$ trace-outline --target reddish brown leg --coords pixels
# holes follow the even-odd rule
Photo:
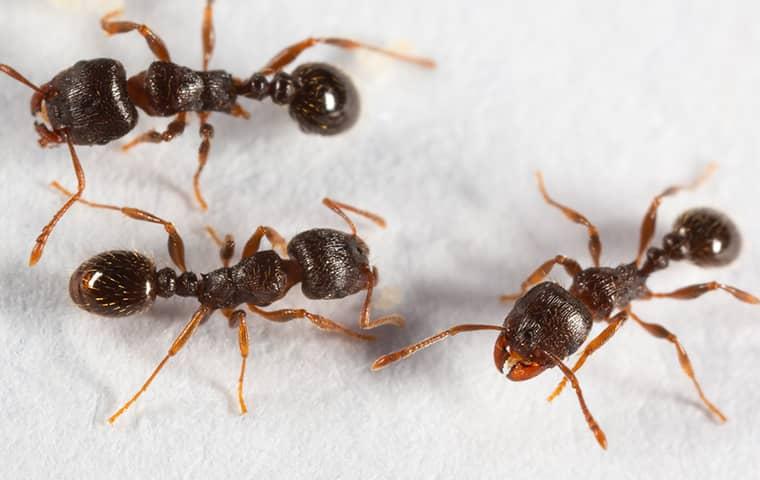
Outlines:
[[[551,259],[545,262],[541,265],[532,273],[528,277],[521,285],[521,289],[518,293],[503,295],[499,298],[501,302],[507,302],[515,300],[521,297],[533,285],[544,279],[551,271],[554,266],[558,264],[563,266],[568,274],[572,277],[583,271],[577,261],[561,255],[558,255]]]
[[[623,324],[628,317],[628,311],[622,311],[608,320],[609,324],[602,332],[592,339],[576,362],[572,369],[573,373],[577,372],[585,363],[588,357],[604,345],[618,330]],[[567,378],[563,378],[562,380],[550,395],[547,400],[551,402],[562,392],[567,382]]]
[[[378,215],[352,206],[347,204],[335,201],[329,198],[323,198],[323,204],[339,215],[348,224],[352,234],[356,236],[357,232],[356,226],[343,210],[346,210],[365,217],[382,228],[386,228],[386,223],[384,219]]]
[[[187,124],[186,117],[186,112],[181,112],[176,116],[174,121],[172,121],[162,133],[155,130],[151,130],[139,135],[121,147],[124,152],[141,143],[154,143],[169,142],[183,133]]]
[[[229,234],[225,235],[223,239],[222,239],[213,227],[207,225],[206,230],[220,249],[220,258],[224,267],[228,267],[232,257],[234,256],[235,245],[234,238]]]
[[[205,201],[201,192],[200,183],[200,175],[207,162],[208,156],[210,149],[210,141],[214,135],[214,130],[213,126],[207,123],[208,113],[203,112],[199,114],[201,122],[199,133],[202,139],[202,142],[199,148],[198,161],[198,166],[193,179],[194,190],[196,199],[201,209],[205,211],[208,207],[207,202]]]
[[[243,390],[243,384],[247,358],[249,354],[249,337],[246,319],[246,313],[242,310],[222,310],[227,318],[231,327],[238,326],[238,341],[242,360],[238,383],[238,398],[241,411],[241,414],[246,414],[248,410],[244,399]]]
[[[536,175],[540,191],[544,199],[548,204],[557,208],[569,219],[574,222],[587,227],[590,239],[588,247],[595,267],[600,266],[600,258],[602,246],[599,234],[597,228],[584,216],[578,212],[553,200],[548,194],[544,184],[543,178],[541,173],[537,171]]]
[[[504,327],[493,325],[467,324],[462,324],[450,328],[430,337],[392,353],[381,356],[373,363],[371,369],[376,371],[386,367],[390,364],[409,357],[417,352],[449,337],[465,332],[485,330],[505,331]]]
[[[208,70],[208,65],[214,49],[215,43],[215,34],[213,22],[213,0],[208,0],[204,12],[202,30],[203,56],[203,69],[204,71]]]
[[[270,61],[260,72],[265,75],[269,75],[278,72],[291,63],[305,50],[320,44],[336,46],[337,47],[350,50],[359,48],[371,51],[402,61],[413,63],[426,68],[435,68],[435,62],[429,59],[405,54],[348,39],[340,38],[326,38],[309,38],[285,48],[274,57]]]
[[[760,299],[745,291],[713,281],[711,282],[689,286],[667,293],[659,293],[649,292],[644,299],[661,298],[669,298],[685,300],[697,298],[706,293],[716,290],[722,290],[730,294],[737,299],[743,302],[753,304],[760,304]]]
[[[146,391],[159,372],[171,357],[177,354],[187,342],[197,328],[212,312],[210,308],[202,305],[193,315],[189,322],[185,326],[171,346],[168,353],[161,361],[140,389],[133,395],[131,399],[127,402],[115,413],[107,420],[111,425],[137,400],[142,393]]]
[[[583,413],[588,425],[600,446],[606,450],[607,446],[606,436],[590,412],[585,402],[580,385],[572,371],[562,362],[560,358],[549,352],[544,351],[545,354],[551,358],[560,369],[564,375],[570,382],[576,393]]]
[[[72,161],[74,170],[77,180],[77,190],[75,193],[67,192],[69,198],[42,230],[37,238],[29,259],[29,265],[34,266],[40,259],[43,253],[44,248],[49,237],[56,225],[67,211],[76,201],[80,199],[85,187],[85,178],[84,173],[73,144],[67,134],[63,134],[67,143]]]
[[[370,341],[375,339],[375,336],[361,334],[353,331],[327,318],[307,311],[302,309],[286,309],[271,311],[266,311],[252,304],[248,304],[248,307],[255,313],[270,321],[279,322],[285,322],[300,318],[304,318],[308,320],[320,329],[340,333],[353,338]]]
[[[242,256],[243,259],[248,258],[254,254],[259,250],[262,237],[266,237],[275,250],[278,250],[283,257],[287,257],[287,244],[283,237],[273,228],[265,226],[259,226],[247,242],[244,248]]]
[[[687,353],[679,341],[677,337],[661,325],[645,322],[632,312],[628,312],[634,320],[653,336],[664,339],[672,343],[676,348],[678,355],[680,364],[684,372],[692,381],[702,401],[710,412],[712,413],[722,422],[726,421],[726,418],[720,410],[711,402],[706,397],[700,385],[695,376],[694,371]]]
[[[636,259],[636,264],[638,265],[642,256],[649,244],[654,233],[656,225],[657,211],[664,197],[673,195],[683,190],[691,190],[695,189],[708,179],[717,168],[717,164],[711,163],[699,177],[695,181],[690,184],[681,186],[671,186],[667,188],[653,199],[642,221],[640,232],[640,243],[638,253]]]
[[[376,267],[373,267],[368,276],[368,282],[367,291],[360,315],[360,319],[359,323],[361,328],[365,330],[373,329],[379,326],[387,324],[391,324],[399,327],[403,327],[405,323],[404,317],[400,315],[388,315],[372,320],[370,318],[370,308],[373,289],[378,280],[378,271]]]
[[[89,201],[78,196],[75,200],[85,205],[95,208],[118,211],[130,218],[157,224],[161,224],[164,228],[168,235],[168,249],[170,256],[177,267],[183,272],[187,270],[186,268],[184,252],[184,244],[173,223],[162,219],[150,213],[135,208],[127,207],[120,207],[112,205],[102,204]],[[50,185],[67,196],[72,194],[55,180]]]
[[[233,106],[231,111],[229,112],[232,116],[240,118],[249,119],[251,114],[244,109],[243,110],[242,106],[237,103],[236,102]]]
[[[101,19],[101,28],[109,35],[125,33],[136,30],[145,40],[153,54],[161,61],[169,62],[171,61],[169,52],[161,38],[152,31],[148,26],[128,21],[114,21],[113,18],[121,15],[122,10],[115,10],[104,15]]]

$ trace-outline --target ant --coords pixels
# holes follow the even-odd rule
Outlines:
[[[372,365],[372,370],[378,370],[458,333],[482,330],[500,331],[493,352],[496,368],[510,380],[519,381],[531,379],[547,369],[557,366],[565,376],[548,399],[553,400],[563,389],[569,381],[574,389],[587,423],[602,448],[606,449],[607,443],[604,433],[588,409],[575,373],[585,362],[589,356],[605,344],[630,317],[653,336],[667,340],[675,346],[682,369],[693,383],[704,405],[721,422],[727,419],[714,404],[708,400],[696,378],[690,361],[678,338],[663,326],[643,321],[630,309],[633,300],[647,300],[659,298],[693,299],[713,290],[723,290],[742,302],[759,305],[760,299],[742,290],[713,281],[689,286],[667,293],[651,292],[645,283],[652,273],[665,269],[671,261],[687,260],[701,267],[714,267],[729,264],[739,255],[741,238],[735,225],[726,215],[709,208],[696,208],[688,210],[676,218],[672,231],[664,236],[662,247],[648,247],[654,233],[658,207],[663,199],[682,190],[694,189],[710,175],[715,167],[711,165],[699,179],[687,186],[671,186],[655,197],[642,221],[638,254],[633,262],[612,268],[599,266],[602,246],[598,230],[587,218],[576,211],[555,201],[548,195],[540,172],[536,174],[540,192],[548,204],[559,209],[570,220],[586,227],[590,236],[589,249],[594,266],[584,269],[573,259],[558,255],[542,264],[526,278],[517,294],[502,295],[501,301],[517,301],[501,326],[471,324],[457,325],[410,346],[378,358]],[[577,351],[589,336],[594,322],[607,322],[606,328],[588,343],[571,370],[562,360]],[[568,290],[553,282],[541,282],[556,265],[561,265],[572,278],[572,284]],[[641,262],[646,251],[646,261]]]
[[[387,225],[381,216],[326,198],[322,203],[339,215],[349,226],[350,233],[327,228],[316,228],[299,233],[288,242],[272,227],[259,226],[244,246],[241,259],[236,265],[229,265],[236,247],[232,236],[220,237],[213,228],[207,227],[208,232],[219,247],[223,268],[198,276],[186,268],[183,242],[173,223],[139,209],[95,203],[79,198],[80,202],[92,207],[119,211],[130,218],[162,225],[168,234],[168,253],[180,273],[169,267],[158,270],[152,260],[139,252],[119,250],[100,253],[81,264],[70,277],[69,294],[77,306],[91,313],[107,317],[120,317],[133,315],[150,309],[157,297],[168,298],[174,295],[196,298],[200,305],[174,341],[167,353],[142,386],[107,422],[113,424],[146,390],[169,359],[178,353],[201,324],[218,310],[227,316],[230,328],[238,328],[238,340],[242,361],[237,388],[239,406],[243,415],[248,411],[242,390],[249,347],[249,339],[245,311],[236,307],[244,303],[254,313],[272,322],[285,322],[303,317],[319,328],[362,340],[374,340],[373,336],[355,332],[323,316],[301,309],[265,310],[259,307],[265,307],[283,298],[294,285],[301,283],[302,294],[311,299],[339,299],[367,290],[359,318],[360,328],[367,330],[388,324],[403,327],[404,319],[399,314],[370,319],[370,309],[373,289],[378,281],[378,269],[369,265],[369,248],[357,234],[356,226],[345,212],[351,212],[364,217],[383,228]],[[265,236],[274,250],[260,250],[260,243]],[[55,181],[52,186],[69,196],[68,191]]]
[[[358,119],[360,103],[356,88],[348,76],[333,66],[323,63],[305,63],[289,74],[282,71],[304,51],[318,45],[329,45],[345,49],[365,49],[399,60],[430,68],[436,66],[432,60],[404,54],[345,38],[311,37],[285,48],[247,80],[241,80],[222,70],[209,71],[208,66],[214,47],[213,0],[207,0],[202,23],[203,71],[197,71],[172,63],[169,51],[160,37],[144,24],[114,20],[122,11],[109,12],[101,20],[101,27],[109,36],[135,31],[141,35],[157,59],[147,69],[127,79],[124,67],[117,60],[103,58],[80,61],[59,73],[47,83],[37,86],[7,64],[0,64],[0,71],[34,90],[31,101],[32,115],[41,117],[34,125],[39,137],[38,143],[43,147],[65,143],[68,147],[78,185],[76,190],[41,231],[30,254],[29,265],[33,266],[39,261],[48,238],[66,211],[82,196],[85,186],[85,175],[73,145],[103,145],[125,136],[137,123],[137,106],[150,116],[175,117],[163,132],[151,130],[138,136],[121,148],[125,151],[138,144],[168,142],[184,132],[189,111],[199,115],[201,143],[198,155],[198,164],[193,180],[195,197],[202,210],[208,209],[200,187],[200,175],[207,161],[215,128],[207,122],[212,111],[249,119],[249,115],[237,102],[238,95],[259,101],[270,98],[275,104],[288,107],[290,115],[304,132],[322,135],[334,135],[349,129]]]

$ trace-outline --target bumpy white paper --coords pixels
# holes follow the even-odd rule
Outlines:
[[[29,111],[30,90],[4,76],[0,77],[0,204],[3,210],[0,243],[0,474],[1,478],[745,478],[760,470],[757,447],[760,436],[760,310],[718,292],[690,302],[658,301],[635,306],[642,318],[668,326],[685,344],[705,392],[730,418],[720,426],[709,417],[679,365],[673,346],[629,323],[578,374],[589,405],[609,439],[609,451],[598,449],[570,390],[551,405],[544,400],[561,375],[554,369],[527,383],[510,383],[492,365],[493,332],[461,335],[377,374],[368,369],[375,357],[457,323],[501,323],[508,310],[496,297],[513,290],[541,262],[561,252],[589,265],[585,232],[541,201],[532,173],[543,170],[551,194],[587,215],[602,231],[605,262],[613,265],[633,259],[641,218],[652,197],[668,185],[690,181],[712,160],[722,167],[704,187],[662,202],[657,240],[682,209],[705,204],[730,212],[744,235],[744,252],[736,264],[714,271],[678,264],[651,279],[652,289],[665,290],[714,279],[760,293],[760,224],[757,220],[760,138],[759,5],[751,1],[510,2],[296,0],[243,2],[216,1],[217,42],[212,65],[246,77],[286,45],[312,35],[344,36],[434,57],[440,68],[426,71],[374,55],[320,47],[303,54],[303,61],[328,61],[350,73],[362,94],[363,112],[354,130],[333,139],[302,135],[282,107],[240,100],[253,117],[248,121],[213,114],[216,135],[202,183],[211,211],[202,215],[191,200],[191,183],[199,141],[196,117],[183,135],[170,144],[141,146],[122,154],[120,144],[78,148],[87,176],[86,198],[145,209],[175,222],[185,238],[189,266],[198,273],[218,267],[218,253],[202,229],[208,224],[236,236],[239,247],[259,224],[275,226],[286,238],[316,226],[345,227],[320,201],[326,195],[381,213],[389,221],[387,230],[357,221],[381,274],[375,314],[404,313],[406,329],[378,328],[378,341],[366,344],[321,331],[302,320],[280,326],[250,315],[251,356],[245,390],[251,413],[239,416],[235,391],[240,359],[234,330],[217,314],[164,369],[148,392],[112,428],[104,421],[140,386],[196,307],[190,299],[159,301],[150,313],[118,320],[94,317],[74,307],[66,293],[70,273],[89,256],[110,249],[137,249],[169,265],[162,228],[76,205],[54,232],[41,263],[32,270],[25,265],[33,240],[63,199],[46,186],[56,178],[71,188],[75,183],[66,148],[38,149]],[[81,58],[119,58],[132,75],[146,67],[153,57],[137,34],[106,38],[97,21],[114,3],[91,1],[4,0],[0,15],[0,58],[40,84]],[[199,68],[202,1],[127,1],[124,18],[148,24],[164,38],[176,62]],[[296,289],[279,306],[304,307],[356,329],[361,296],[330,302],[306,301]],[[142,115],[134,134],[167,122]],[[563,272],[550,277],[567,285]]]

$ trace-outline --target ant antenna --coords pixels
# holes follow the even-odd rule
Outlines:
[[[40,88],[27,79],[17,71],[11,67],[4,64],[0,64],[0,71],[6,74],[12,78],[24,84],[35,91],[40,94],[44,93],[41,88]]]

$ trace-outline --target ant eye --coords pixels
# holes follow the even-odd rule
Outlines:
[[[296,91],[290,104],[290,115],[298,122],[301,129],[307,133],[314,133],[322,135],[332,135],[340,133],[352,127],[358,118],[360,107],[359,96],[353,83],[345,74],[330,65],[318,63],[303,64],[295,70],[292,75],[296,83]]]

